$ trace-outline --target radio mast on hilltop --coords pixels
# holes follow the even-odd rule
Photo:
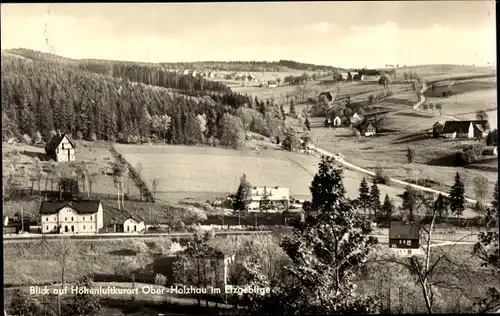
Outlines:
[[[55,54],[55,48],[50,44],[49,40],[48,27],[48,23],[50,19],[51,12],[50,7],[50,5],[48,5],[45,11],[46,13],[46,17],[44,25],[44,32],[46,45],[47,53],[54,54]]]

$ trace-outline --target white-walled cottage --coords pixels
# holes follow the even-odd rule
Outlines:
[[[58,162],[68,162],[75,161],[75,151],[76,147],[74,141],[67,134],[59,133],[52,137],[50,141],[46,145],[45,149],[48,157]]]
[[[41,228],[43,234],[51,233],[68,234],[83,234],[98,233],[99,229],[103,227],[103,208],[100,200],[75,200],[73,201],[43,201],[40,206]]]

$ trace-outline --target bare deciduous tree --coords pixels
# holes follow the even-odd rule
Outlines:
[[[38,193],[41,194],[41,179],[42,179],[44,174],[40,159],[39,160],[37,156],[35,159],[35,168],[34,170],[38,185]]]
[[[463,293],[464,289],[460,282],[469,277],[468,270],[463,263],[458,262],[449,256],[449,251],[445,251],[434,245],[432,241],[436,219],[439,215],[439,211],[433,202],[432,195],[426,194],[419,197],[419,202],[421,207],[427,210],[427,214],[431,216],[431,220],[430,224],[421,226],[423,233],[423,243],[422,247],[423,256],[413,256],[409,258],[398,258],[394,255],[389,255],[389,259],[382,259],[391,262],[396,263],[406,269],[420,287],[427,311],[430,315],[434,312],[436,300],[439,295],[439,290],[451,291]],[[448,246],[452,248],[458,244],[459,240]],[[434,251],[430,250],[437,249]]]
[[[160,183],[160,179],[158,178],[156,178],[152,180],[152,192],[151,192],[153,196],[153,199],[155,199],[155,197],[158,187]]]

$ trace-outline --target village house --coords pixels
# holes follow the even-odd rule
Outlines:
[[[45,150],[48,157],[58,162],[68,162],[75,161],[75,149],[76,147],[74,141],[67,134],[59,133],[52,137],[46,145]]]
[[[354,113],[350,118],[349,116],[349,121],[351,125],[352,126],[356,126],[360,124],[362,122],[363,118],[362,116],[357,114],[358,113]]]
[[[333,127],[340,127],[342,123],[342,121],[340,117],[338,116],[336,116],[333,121],[332,123]]]
[[[185,69],[187,70],[184,70],[183,75],[189,75],[191,71],[189,69]]]
[[[144,232],[146,231],[144,219],[140,216],[136,214],[132,214],[134,215],[131,215],[123,222],[124,232],[128,233],[129,232],[134,232],[132,233],[140,232]]]
[[[362,135],[367,136],[373,136],[375,135],[377,131],[375,126],[369,121],[365,121],[360,127],[360,131]]]
[[[276,88],[278,86],[277,81],[273,80],[269,80],[271,81],[268,81],[267,86],[270,88]]]
[[[487,121],[483,120],[474,120],[470,121],[445,121],[443,129],[441,135],[446,138],[473,138],[482,139],[488,135],[489,129],[489,125]]]
[[[331,102],[335,100],[335,95],[333,93],[329,92],[321,92],[318,97],[318,99],[322,99],[320,98],[324,95],[328,101],[329,102]]]
[[[99,229],[103,227],[103,208],[100,200],[73,200],[71,201],[43,201],[40,206],[41,224],[42,234],[54,233],[61,234],[83,234],[98,233]]]
[[[209,72],[207,76],[207,77],[212,79],[215,78],[215,73],[213,72]]]
[[[356,75],[353,75],[353,80],[356,81],[363,81],[365,80],[365,76],[362,74],[357,73]]]
[[[290,196],[289,188],[279,187],[267,187],[253,187],[251,190],[251,195],[250,202],[248,207],[250,211],[255,211],[269,209],[288,209],[289,200]]]
[[[100,229],[99,233],[146,233],[146,225],[144,219],[140,216],[136,214],[132,214],[124,210],[119,211],[117,210],[112,215],[109,211],[104,218],[104,227]]]
[[[408,223],[400,221],[391,221],[389,231],[389,246],[392,251],[401,256],[411,256],[421,254],[420,243],[420,225],[417,223]]]
[[[10,219],[8,216],[4,216],[3,231],[4,234],[18,234],[22,232],[26,232],[37,233],[37,221],[31,217],[23,215],[23,216],[16,215]]]

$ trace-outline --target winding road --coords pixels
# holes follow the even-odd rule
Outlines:
[[[315,146],[313,146],[310,148],[318,154],[323,155],[334,158],[336,162],[340,163],[346,167],[360,172],[372,176],[376,173],[360,167],[352,164],[346,161],[342,155],[329,152]],[[408,186],[421,191],[436,194],[440,194],[444,196],[449,196],[449,194],[445,192],[422,186],[403,181],[398,179],[390,178],[391,183],[395,183],[405,187]],[[428,113],[419,108],[426,100],[424,93],[428,88],[424,82],[421,92],[420,90],[421,97],[419,101],[413,105],[413,109],[416,111]],[[469,198],[465,198],[466,201],[470,203],[476,203],[477,201]],[[447,116],[441,116],[448,118],[455,120],[459,120],[453,117]],[[491,204],[486,204],[489,206]]]

